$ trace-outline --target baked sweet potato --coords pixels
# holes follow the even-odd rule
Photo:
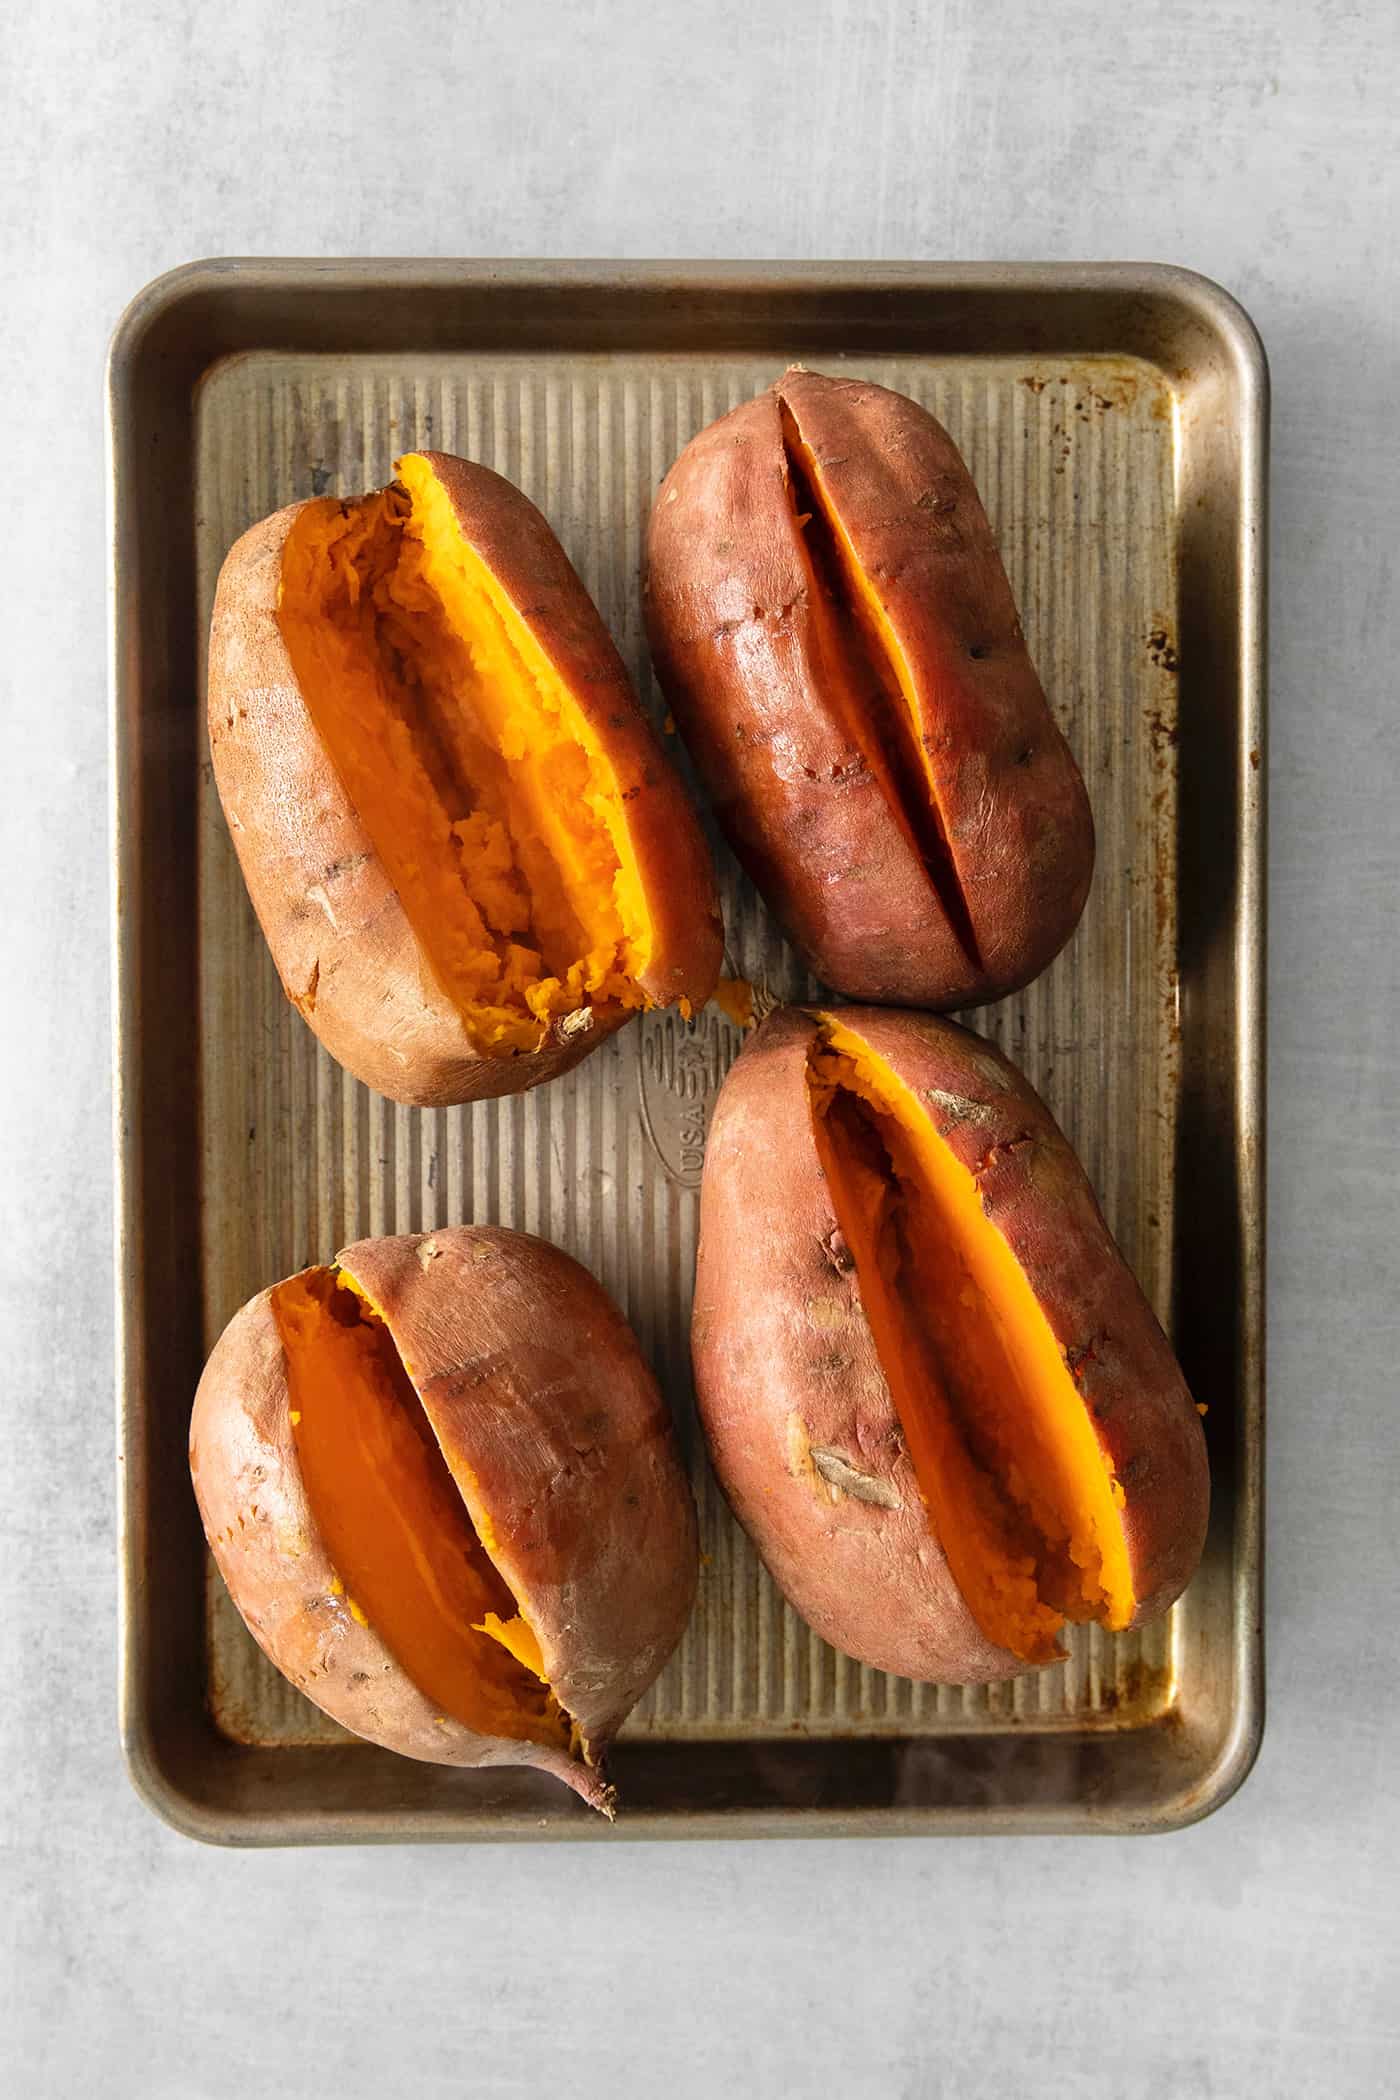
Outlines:
[[[719,1479],[781,1589],[820,1635],[865,1663],[931,1682],[983,1682],[1057,1659],[1065,1620],[1094,1620],[1119,1630],[1164,1612],[1188,1582],[1202,1549],[1209,1503],[1202,1425],[1168,1343],[1110,1235],[1079,1162],[1031,1086],[991,1044],[947,1020],[889,1009],[785,1010],[770,1016],[736,1060],[716,1107],[704,1164],[693,1352],[700,1411]]]
[[[681,1636],[698,1579],[695,1511],[662,1400],[632,1332],[595,1280],[557,1248],[513,1230],[465,1226],[417,1236],[366,1240],[256,1296],[234,1317],[211,1354],[193,1407],[190,1465],[206,1536],[234,1602],[271,1661],[314,1702],[353,1732],[411,1757],[456,1766],[532,1765],[554,1774],[609,1815],[613,1798],[599,1765],[606,1746]]]
[[[624,668],[597,612],[545,520],[517,488],[483,467],[439,453],[403,457],[393,485],[354,502],[314,499],[265,518],[238,541],[222,566],[212,620],[207,704],[214,773],[244,877],[286,991],[330,1052],[358,1078],[399,1101],[434,1106],[519,1091],[560,1074],[645,1005],[702,1006],[717,976],[723,943],[709,855],[685,792],[634,699]]]
[[[791,369],[767,392],[713,423],[689,443],[663,481],[647,531],[645,602],[650,645],[669,704],[737,854],[813,972],[845,997],[945,1009],[993,1000],[1031,981],[1070,938],[1089,891],[1095,847],[1083,779],[1044,699],[991,530],[971,477],[949,434],[914,401],[873,384]]]

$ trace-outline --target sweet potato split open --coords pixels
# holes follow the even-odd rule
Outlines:
[[[427,460],[412,454],[398,462],[399,481],[358,501],[308,503],[291,528],[283,551],[278,623],[312,719],[436,976],[483,1054],[500,1056],[537,1049],[551,1020],[593,1005],[645,1006],[640,985],[653,947],[650,919],[618,782],[608,754],[525,617],[459,528],[451,500]]]
[[[943,820],[936,778],[928,755],[922,702],[903,650],[824,483],[819,462],[785,400],[779,409],[788,488],[813,586],[813,624],[817,638],[824,695],[879,786],[891,810],[924,867],[950,929],[974,967],[982,967],[976,936]]]
[[[380,1637],[411,1680],[443,1713],[485,1734],[570,1748],[571,1724],[543,1676],[539,1643],[476,1529],[386,1326],[344,1269],[316,1268],[277,1286],[271,1301],[285,1353],[297,1456],[311,1509],[351,1608]]]
[[[863,1040],[826,1015],[807,1064],[816,1143],[838,1221],[854,1258],[861,1297],[933,1528],[974,1619],[986,1637],[1029,1663],[1055,1659],[1063,1621],[1094,1619],[1115,1630],[1129,1624],[1136,1604],[1120,1513],[1123,1497],[1066,1359],[1020,1265],[983,1208],[977,1179],[943,1142],[919,1098]]]

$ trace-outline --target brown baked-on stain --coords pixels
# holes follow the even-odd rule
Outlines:
[[[1116,1682],[1103,1687],[1098,1700],[1099,1712],[1110,1716],[1119,1715],[1131,1726],[1140,1726],[1152,1721],[1169,1724],[1176,1712],[1176,1673],[1171,1664],[1150,1664],[1135,1658],[1119,1668]]]
[[[1154,755],[1161,756],[1168,750],[1173,749],[1179,744],[1180,734],[1179,726],[1165,717],[1160,709],[1154,707],[1148,711],[1147,720],[1154,748]]]
[[[1156,667],[1170,674],[1179,672],[1180,660],[1178,652],[1167,627],[1162,623],[1150,629],[1146,638],[1148,650]]]
[[[1080,364],[1072,363],[1051,374],[1033,373],[1019,375],[1017,383],[1037,397],[1051,384],[1065,391],[1067,407],[1084,423],[1114,410],[1122,411],[1136,407],[1145,389],[1151,387],[1150,408],[1154,418],[1163,414],[1161,403],[1165,400],[1169,414],[1170,395],[1154,373],[1139,368],[1134,360],[1089,359]]]

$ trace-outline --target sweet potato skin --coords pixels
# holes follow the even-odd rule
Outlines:
[[[555,1246],[514,1230],[476,1226],[361,1242],[338,1257],[383,1315],[408,1366],[432,1427],[479,1529],[485,1515],[497,1566],[527,1609],[552,1686],[593,1747],[605,1745],[656,1676],[682,1634],[693,1604],[698,1572],[697,1518],[666,1407],[630,1327],[591,1274]]]
[[[1027,649],[1003,566],[975,486],[948,432],[913,401],[869,383],[791,370],[766,393],[715,422],[690,442],[663,481],[648,528],[645,597],[650,645],[667,699],[735,850],[815,974],[846,997],[944,1010],[997,998],[1032,980],[1064,945],[1081,915],[1093,872],[1093,823],[1081,775],[1048,707]],[[916,685],[949,849],[977,947],[975,960],[950,924],[918,851],[823,691],[822,653],[810,576],[782,439],[785,408],[817,460],[828,496],[877,595]]]
[[[962,1599],[931,1530],[819,1165],[806,1094],[806,1060],[819,1023],[811,1012],[789,1008],[773,1013],[745,1048],[722,1089],[707,1145],[692,1343],[700,1415],[719,1479],[779,1586],[823,1638],[868,1664],[926,1681],[971,1683],[1017,1674],[1028,1666],[983,1637]],[[928,1103],[940,1136],[979,1180],[984,1207],[1030,1279],[1127,1496],[1123,1519],[1142,1623],[1166,1610],[1191,1578],[1204,1540],[1210,1490],[1200,1421],[1164,1334],[1112,1240],[1080,1164],[1030,1084],[991,1044],[947,1020],[907,1012],[841,1008],[838,1016]]]
[[[231,549],[220,573],[212,616],[208,682],[208,728],[215,780],[247,888],[287,994],[336,1061],[375,1090],[410,1105],[439,1106],[519,1092],[560,1076],[631,1017],[622,1005],[601,1005],[555,1021],[536,1051],[509,1058],[482,1057],[434,973],[311,719],[277,623],[283,548],[304,503],[256,523]],[[708,999],[721,963],[722,933],[710,860],[694,811],[637,703],[610,636],[545,520],[521,492],[486,468],[438,454],[427,454],[463,529],[528,620],[614,760],[657,932],[643,990],[655,1002]]]
[[[336,1258],[382,1311],[450,1465],[476,1472],[475,1507],[490,1512],[492,1557],[528,1607],[556,1693],[581,1727],[586,1757],[524,1740],[483,1734],[437,1711],[371,1628],[354,1616],[306,1496],[290,1415],[287,1366],[269,1289],[236,1313],[211,1353],[195,1399],[189,1442],[192,1480],[209,1544],[235,1604],[273,1664],[319,1706],[352,1732],[416,1759],[456,1766],[532,1765],[555,1775],[595,1806],[611,1812],[611,1792],[597,1767],[608,1742],[680,1637],[692,1604],[698,1570],[695,1511],[660,1395],[631,1331],[594,1279],[562,1253],[523,1234],[489,1228],[453,1228],[429,1235],[359,1242]]]

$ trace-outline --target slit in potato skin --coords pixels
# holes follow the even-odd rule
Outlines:
[[[572,1726],[537,1666],[539,1643],[469,1516],[387,1326],[344,1269],[326,1267],[304,1272],[273,1289],[272,1310],[283,1345],[295,1449],[310,1507],[353,1612],[376,1633],[410,1679],[444,1714],[483,1734],[571,1749]]]
[[[838,513],[822,481],[820,463],[804,439],[794,411],[778,389],[779,419],[788,493],[812,587],[813,616],[823,694],[865,762],[924,869],[939,908],[972,968],[980,973],[983,965],[975,928],[947,834],[934,775],[923,742],[922,714],[918,694],[870,581],[862,573]]]
[[[1055,1660],[1065,1619],[1096,1619],[1114,1629],[1130,1623],[1136,1603],[1119,1512],[1124,1493],[1102,1451],[1075,1380],[1016,1261],[981,1207],[978,1180],[947,1151],[917,1097],[837,1017],[823,1016],[806,1065],[813,1132],[840,1229],[853,1252],[861,1298],[934,1532],[972,1615],[987,1638],[1029,1664]]]
[[[410,454],[399,462],[400,481],[355,502],[313,501],[296,518],[283,549],[277,623],[316,730],[391,880],[428,962],[484,1056],[509,1056],[538,1049],[551,1024],[582,1011],[646,1006],[640,983],[652,955],[652,927],[617,781],[609,759],[525,618],[457,527],[450,500],[427,459]]]

